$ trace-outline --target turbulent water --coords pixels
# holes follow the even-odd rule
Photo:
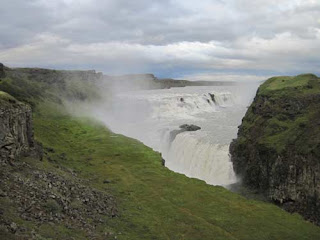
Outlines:
[[[237,182],[228,151],[231,140],[236,137],[237,129],[246,110],[252,99],[257,88],[257,84],[246,84],[241,86],[188,87],[154,90],[137,91],[122,93],[113,98],[112,108],[107,110],[107,114],[101,114],[100,118],[115,132],[140,140],[145,144],[162,153],[166,167],[174,171],[196,178],[204,180],[209,184],[225,186]],[[181,124],[194,124],[201,127],[201,130],[174,134]]]

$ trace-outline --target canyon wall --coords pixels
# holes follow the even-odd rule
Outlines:
[[[273,77],[261,85],[239,128],[238,137],[231,143],[230,150],[235,171],[241,179],[244,185],[265,195],[271,200],[290,212],[298,212],[307,219],[319,224],[320,220],[320,80],[317,76],[310,74],[306,74],[293,77]]]

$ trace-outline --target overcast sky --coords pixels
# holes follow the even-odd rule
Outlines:
[[[94,69],[109,74],[132,73],[154,73],[160,77],[168,77],[207,80],[260,80],[271,75],[292,75],[305,72],[312,72],[320,75],[320,0],[160,0],[102,0],[1,0],[0,9],[0,62],[12,67],[21,66],[66,69]]]

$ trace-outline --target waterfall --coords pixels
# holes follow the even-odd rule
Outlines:
[[[190,177],[201,179],[212,185],[228,185],[236,182],[236,177],[234,173],[232,164],[229,155],[229,144],[213,144],[202,140],[192,136],[192,134],[188,132],[184,132],[177,135],[171,144],[167,154],[165,156],[166,162],[166,166],[174,171],[185,174]]]
[[[174,171],[206,181],[208,184],[225,186],[237,182],[229,155],[229,145],[232,139],[236,137],[237,129],[245,112],[253,97],[257,86],[251,86],[251,91],[246,85],[242,89],[238,86],[217,87],[192,87],[155,90],[135,91],[118,94],[113,100],[112,106],[102,112],[100,106],[98,112],[92,113],[105,123],[113,131],[140,140],[145,144],[160,152],[165,160],[165,166]],[[181,124],[193,124],[202,128],[198,131],[192,132],[185,132],[178,129]]]

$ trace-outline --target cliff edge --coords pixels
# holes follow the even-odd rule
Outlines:
[[[0,161],[7,161],[11,162],[23,155],[28,154],[34,149],[35,143],[33,138],[32,119],[32,114],[30,106],[18,101],[10,95],[4,92],[0,91]]]
[[[230,146],[231,158],[236,172],[241,178],[244,185],[261,193],[290,212],[298,212],[307,219],[318,224],[320,223],[320,79],[312,74],[306,74],[293,77],[274,77],[269,79],[260,86],[254,100],[242,121],[237,137]]]

